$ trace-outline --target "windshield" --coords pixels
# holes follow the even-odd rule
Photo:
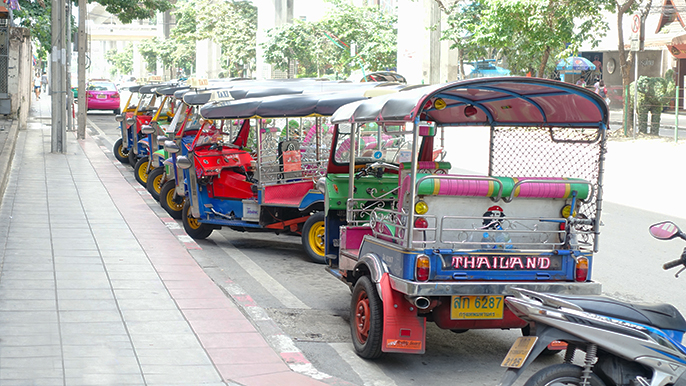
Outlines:
[[[381,162],[385,162],[395,164],[411,161],[412,139],[412,132],[405,131],[405,127],[398,125],[389,126],[376,124],[372,123],[357,125],[356,144],[355,157],[356,155],[356,163]],[[347,164],[350,158],[351,140],[351,124],[339,124],[338,135],[334,153],[334,162],[338,164]]]
[[[90,91],[117,91],[117,89],[114,83],[106,82],[93,82],[88,84],[87,90]]]

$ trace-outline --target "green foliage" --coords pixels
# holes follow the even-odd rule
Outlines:
[[[257,9],[250,1],[242,1],[236,0],[216,2],[202,0],[197,3],[197,14],[196,39],[210,39],[221,46],[223,67],[228,70],[230,76],[241,76],[244,69],[254,70],[255,66],[256,51]]]
[[[145,67],[147,72],[156,72],[156,64],[158,53],[158,47],[161,45],[157,38],[142,40],[138,46],[138,50],[145,63]]]
[[[133,43],[128,43],[123,50],[119,51],[116,49],[109,50],[106,54],[106,62],[112,65],[110,72],[113,78],[118,74],[122,75],[131,74],[133,71]]]
[[[30,30],[32,40],[37,51],[38,58],[45,61],[47,54],[51,49],[52,45],[51,38],[51,0],[44,0],[45,8],[40,5],[37,1],[25,0],[19,0],[20,10],[14,10],[13,13],[15,23]],[[96,2],[104,6],[106,11],[114,15],[125,24],[130,23],[135,20],[147,19],[155,16],[157,11],[162,12],[169,10],[173,7],[172,3],[168,0],[98,0]],[[74,26],[74,17],[69,23]]]
[[[633,111],[633,104],[635,91],[638,91],[637,103],[638,123],[639,132],[643,133],[647,133],[647,128],[648,114],[650,111],[651,119],[651,134],[657,135],[659,129],[661,114],[665,104],[669,103],[675,93],[676,82],[673,70],[668,70],[664,77],[654,77],[640,76],[636,82],[632,82],[630,86],[630,111]]]
[[[156,17],[156,12],[163,12],[172,9],[173,5],[167,0],[98,0],[97,2],[105,7],[107,12],[116,16],[124,23],[127,24],[135,20],[140,20],[152,18]]]
[[[477,0],[460,2],[454,6],[458,11],[451,14],[449,18],[450,31],[444,32],[444,38],[453,42],[453,48],[464,48],[467,56],[483,55],[482,47],[488,47],[497,51],[499,56],[506,57],[508,65],[513,75],[523,75],[529,72],[542,76],[550,75],[558,59],[577,53],[582,43],[590,42],[592,46],[596,46],[609,28],[600,13],[608,5],[606,0]],[[464,14],[459,14],[462,9]]]
[[[42,61],[47,60],[47,55],[51,48],[51,3],[46,1],[46,9],[39,5],[37,1],[19,0],[21,10],[14,10],[13,13],[15,19],[15,23],[30,30],[31,35],[31,39],[36,50],[37,58]]]
[[[397,15],[385,13],[377,7],[357,7],[340,0],[329,0],[334,6],[321,21],[316,23],[296,21],[291,24],[284,25],[268,31],[268,39],[262,46],[265,51],[265,60],[279,69],[287,71],[290,62],[298,62],[298,75],[309,76],[320,76],[323,72],[349,75],[351,71],[363,65],[368,70],[392,69],[396,67],[397,46]],[[354,43],[356,47],[356,57],[351,56],[350,47]]]

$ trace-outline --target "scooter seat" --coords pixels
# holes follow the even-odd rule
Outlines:
[[[686,320],[675,307],[669,304],[644,304],[628,303],[605,297],[597,296],[584,296],[556,295],[554,296],[577,305],[585,311],[601,315],[635,322],[663,329],[671,330],[686,331]]]

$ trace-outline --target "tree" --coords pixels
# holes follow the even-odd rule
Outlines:
[[[267,32],[267,43],[263,45],[265,51],[264,55],[265,61],[271,64],[277,69],[283,71],[288,72],[292,63],[297,63],[299,67],[297,73],[302,73],[306,76],[319,73],[318,63],[316,57],[318,51],[321,55],[321,49],[317,48],[323,43],[321,39],[321,34],[317,33],[317,23],[309,23],[296,20],[294,23],[282,25]]]
[[[51,3],[49,2],[42,7],[38,2],[24,0],[19,0],[20,9],[14,10],[13,15],[17,24],[28,29],[31,34],[31,39],[36,50],[37,58],[42,61],[47,60],[47,55],[51,48]]]
[[[576,53],[582,43],[589,42],[594,47],[609,28],[600,13],[607,0],[490,0],[482,4],[486,6],[480,13],[480,18],[474,29],[475,45],[483,47],[489,47],[499,50],[507,59],[508,65],[513,74],[535,73],[539,77],[544,77],[552,72],[554,63],[550,59],[559,59]]]
[[[324,72],[349,75],[353,69],[362,66],[368,70],[395,69],[397,64],[397,15],[387,13],[375,6],[357,7],[340,0],[328,0],[334,6],[320,22],[315,23],[298,21],[268,31],[268,40],[262,46],[265,50],[265,60],[281,70],[289,69],[289,63],[298,62],[298,73],[308,76],[319,75]],[[357,55],[351,56],[351,47],[354,43]]]
[[[449,41],[451,44],[450,49],[457,49],[459,62],[458,71],[458,75],[461,79],[465,77],[464,60],[473,61],[484,58],[488,52],[484,47],[480,46],[475,38],[475,32],[481,22],[482,14],[486,7],[484,1],[474,0],[458,1],[447,7],[442,4],[440,0],[436,0],[439,4],[440,8],[448,15],[447,20],[449,28],[442,33],[441,40]]]
[[[107,62],[113,66],[111,72],[112,77],[114,77],[118,74],[124,75],[127,74],[131,74],[133,71],[133,43],[128,43],[123,50],[119,51],[115,49],[109,50],[106,54],[106,58]]]
[[[249,1],[239,1],[235,0],[216,2],[204,0],[197,3],[197,39],[210,39],[221,46],[223,67],[229,70],[229,76],[242,76],[244,68],[251,71],[255,69],[257,21],[257,8]]]
[[[627,52],[624,47],[624,43],[623,20],[626,13],[634,12],[641,4],[641,0],[627,0],[623,2],[620,0],[610,0],[610,7],[613,7],[617,17],[618,45],[619,66],[621,71],[622,81],[625,91],[631,83],[631,69],[634,65],[636,56],[632,51]],[[652,5],[652,0],[647,0],[644,7],[640,11],[639,15],[644,21]],[[625,109],[629,104],[625,94]],[[629,121],[629,127],[633,127],[633,122]],[[631,131],[626,131],[627,136]]]
[[[147,72],[152,73],[156,71],[156,67],[158,52],[158,47],[161,45],[157,38],[142,40],[138,46],[138,50],[145,63],[145,68]]]
[[[52,46],[51,37],[51,2],[48,0],[39,1],[39,3],[29,0],[19,0],[19,9],[14,10],[13,13],[15,20],[18,24],[29,29],[40,59],[45,59]],[[172,3],[168,0],[98,0],[97,2],[105,7],[106,11],[112,14],[124,23],[127,24],[135,20],[147,19],[155,16],[157,11],[162,12],[169,10],[173,7]],[[74,25],[73,17],[69,24]]]

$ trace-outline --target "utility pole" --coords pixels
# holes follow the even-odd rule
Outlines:
[[[52,42],[51,59],[52,63],[51,70],[51,85],[50,89],[51,99],[52,124],[51,135],[51,152],[56,153],[66,153],[66,123],[64,118],[66,117],[66,95],[65,91],[66,85],[65,77],[66,71],[66,59],[65,40],[67,23],[65,22],[66,14],[65,0],[55,0],[52,5],[51,16],[52,27],[51,25]]]
[[[85,72],[86,68],[86,29],[85,29],[87,9],[86,0],[78,0],[79,15],[78,30],[78,48],[78,104],[77,127],[77,139],[85,139],[86,125],[86,91],[86,76]]]

